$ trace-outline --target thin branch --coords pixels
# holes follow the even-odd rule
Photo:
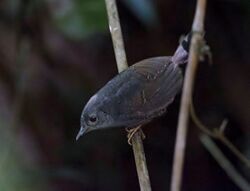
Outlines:
[[[205,147],[215,159],[224,170],[231,179],[241,190],[245,191],[249,191],[250,189],[250,185],[248,181],[239,173],[231,163],[224,155],[214,142],[212,140],[209,136],[205,135],[204,135],[200,137],[201,141]]]
[[[147,168],[145,155],[142,140],[142,130],[141,130],[137,132],[136,132],[132,138],[132,143],[133,149],[136,165],[140,186],[140,190],[143,191],[151,191],[150,179],[149,178],[148,170]]]
[[[240,152],[238,148],[236,148],[234,144],[226,137],[225,138],[224,134],[220,133],[218,137],[218,138],[223,144],[227,146],[236,157],[238,157],[238,158],[242,163],[246,165],[246,167],[250,168],[250,160],[248,158],[247,159],[245,155]]]
[[[106,4],[107,11],[108,15],[109,24],[109,28],[111,35],[113,43],[114,50],[117,64],[118,72],[122,72],[124,70],[128,68],[128,67],[125,50],[123,40],[120,23],[119,17],[115,0],[105,0]]]
[[[224,120],[219,128],[215,128],[212,130],[211,130],[202,123],[197,116],[197,115],[195,112],[194,105],[193,107],[193,103],[191,100],[190,107],[190,114],[194,122],[198,128],[205,133],[210,136],[221,141],[239,160],[249,168],[250,168],[250,160],[243,155],[238,148],[236,148],[234,144],[225,136],[224,131],[227,124],[227,120]]]
[[[185,151],[188,126],[189,112],[190,101],[191,101],[193,87],[195,74],[199,59],[201,45],[203,40],[204,26],[205,11],[206,5],[206,0],[198,0],[197,3],[195,15],[192,28],[193,35],[192,35],[190,51],[187,68],[185,75],[183,92],[182,94],[180,110],[177,130],[177,134],[173,161],[174,161],[172,174],[171,185],[171,191],[180,191],[181,187],[181,183],[183,167]]]
[[[118,70],[120,73],[128,67],[126,57],[124,46],[121,29],[118,13],[116,4],[115,0],[105,0],[106,4],[107,11],[108,13],[109,27],[112,38],[115,54]],[[137,131],[134,135],[131,140],[133,149],[136,166],[141,191],[151,191],[150,181],[147,167],[143,144],[142,141],[142,133],[141,131]]]

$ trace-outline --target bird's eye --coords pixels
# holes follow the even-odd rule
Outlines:
[[[88,125],[95,125],[96,124],[98,120],[96,115],[94,114],[93,114],[89,116],[88,121]]]

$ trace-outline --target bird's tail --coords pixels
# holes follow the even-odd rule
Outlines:
[[[187,63],[188,59],[189,49],[191,41],[191,38],[192,36],[190,32],[189,34],[185,36],[179,45],[177,49],[172,57],[172,59],[171,57],[173,63],[178,65]]]

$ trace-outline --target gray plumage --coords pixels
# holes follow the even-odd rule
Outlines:
[[[169,104],[172,103],[177,93],[181,90],[183,78],[179,65],[186,62],[188,54],[186,50],[180,45],[177,49],[173,57],[156,57],[143,60],[131,66],[127,69],[117,75],[111,80],[93,96],[90,99],[84,108],[81,117],[81,128],[76,139],[77,139],[83,134],[93,130],[115,127],[134,127],[141,124],[144,124],[150,121],[154,118],[163,114]]]

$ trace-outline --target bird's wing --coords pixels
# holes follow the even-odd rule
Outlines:
[[[182,75],[178,66],[171,63],[171,57],[156,57],[141,61],[133,65],[126,70],[115,77],[103,88],[99,91],[98,96],[102,100],[100,109],[104,112],[112,116],[113,120],[112,126],[123,126],[132,127],[149,121],[156,116],[161,115],[164,110],[172,101],[181,88],[182,84]]]
[[[170,57],[154,57],[156,58],[151,58],[141,61],[130,67],[130,70],[134,71],[136,75],[136,80],[140,81],[143,85],[140,89],[136,90],[137,94],[131,99],[133,99],[132,103],[134,103],[136,107],[134,107],[137,112],[145,113],[147,117],[153,117],[156,115],[160,115],[163,110],[173,101],[176,94],[180,91],[182,84],[182,75],[181,71],[178,66],[172,63]]]

